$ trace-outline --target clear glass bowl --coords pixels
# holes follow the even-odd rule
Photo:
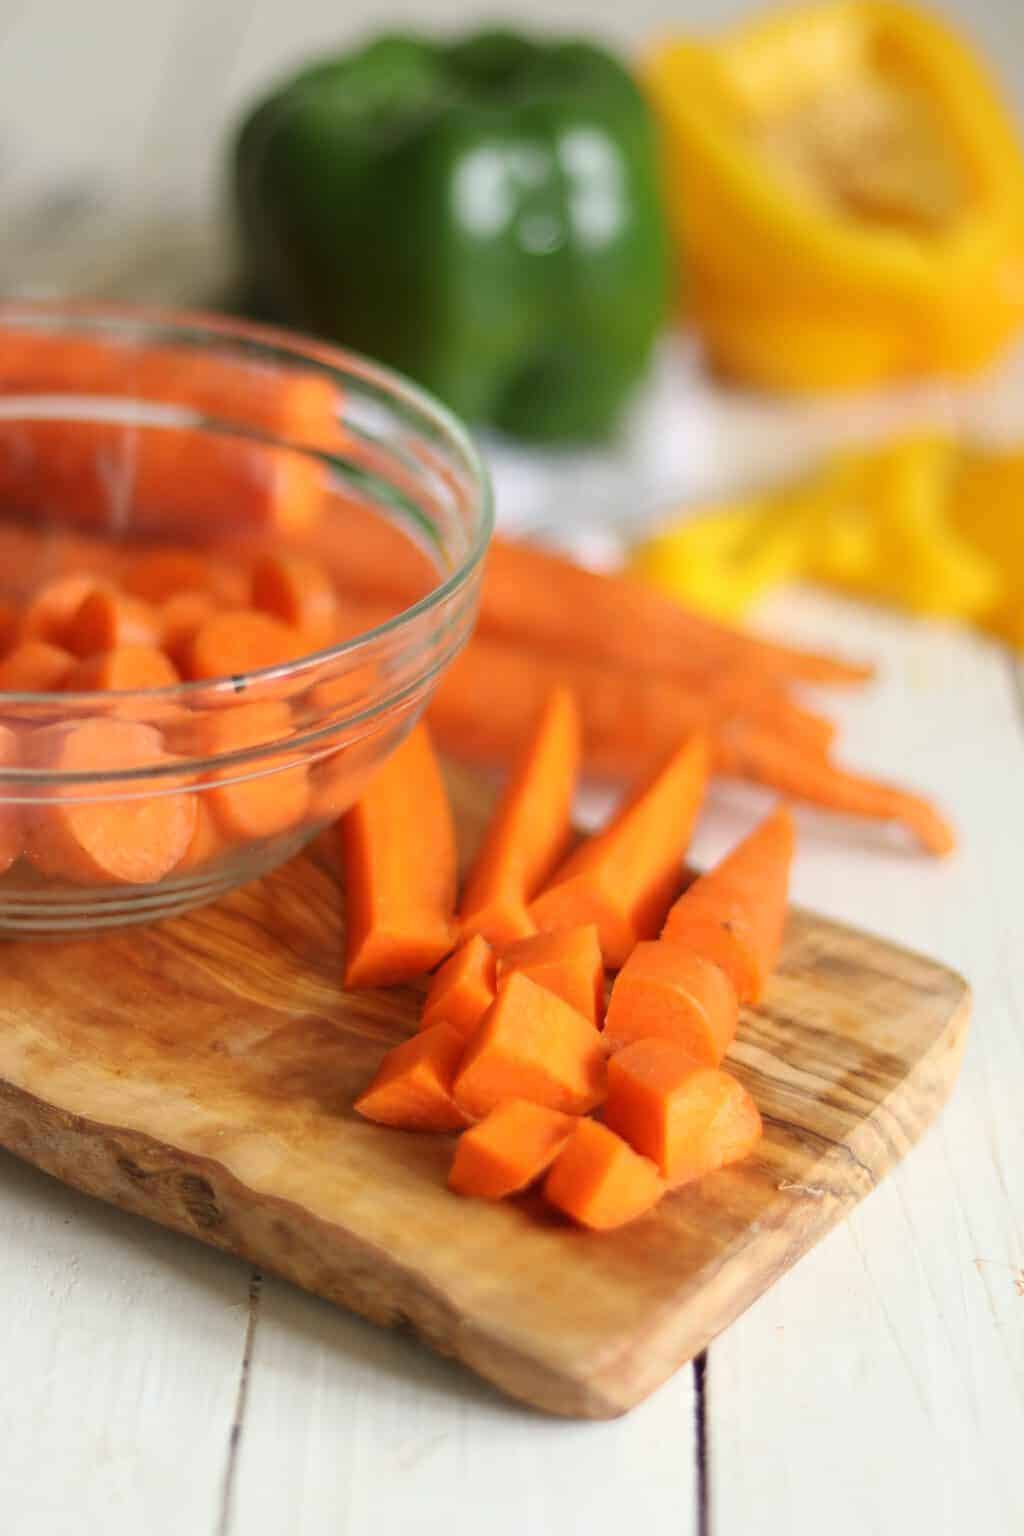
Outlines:
[[[268,552],[311,556],[333,576],[340,593],[338,622],[318,646],[277,665],[241,669],[236,655],[227,675],[136,691],[0,691],[0,934],[60,934],[160,918],[212,900],[282,863],[340,815],[420,716],[440,676],[471,633],[492,517],[488,478],[470,438],[456,419],[424,392],[368,360],[285,333],[209,317],[69,305],[0,305],[0,612],[17,611],[21,630],[50,643],[48,609],[29,626],[24,605],[73,575],[100,587],[121,581],[155,550],[216,563],[235,606],[246,606],[249,569]],[[168,589],[158,607],[163,636],[190,599],[172,606]]]

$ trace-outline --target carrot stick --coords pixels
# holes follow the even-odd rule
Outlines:
[[[454,1096],[470,1118],[482,1118],[505,1099],[520,1098],[568,1113],[582,1114],[596,1107],[604,1097],[605,1061],[599,1035],[591,1023],[559,998],[523,975],[512,973],[499,987],[497,997],[469,1042],[454,1082]]]
[[[457,858],[453,819],[443,779],[426,727],[419,725],[375,774],[360,799],[339,821],[346,896],[346,946],[345,985],[352,988],[389,985],[412,979],[437,965],[453,948]]]
[[[478,1124],[466,1130],[458,1140],[448,1182],[451,1189],[462,1195],[497,1200],[523,1190],[544,1174],[568,1140],[576,1123],[573,1116],[521,1099],[508,1099],[499,1104]]]
[[[605,982],[603,962],[596,925],[591,925],[533,935],[510,945],[500,953],[497,963],[498,983],[514,971],[522,974],[553,992],[597,1026],[603,1009]]]
[[[631,953],[613,986],[603,1036],[607,1048],[613,1052],[637,1039],[656,1037],[674,1040],[696,1060],[717,1067],[734,1039],[738,1021],[737,992],[725,972],[701,954],[667,940],[639,944]]]
[[[493,814],[488,830],[466,881],[459,909],[460,930],[465,934],[482,933],[493,945],[502,945],[535,932],[535,926],[528,913],[529,902],[554,870],[570,839],[572,802],[578,778],[581,743],[579,717],[571,693],[558,687],[546,698],[535,726]]]
[[[697,735],[681,745],[658,772],[625,803],[605,830],[580,844],[531,907],[531,916],[542,930],[597,924],[605,965],[613,969],[620,967],[638,942],[655,937],[682,878],[682,862],[707,785],[710,756],[706,739]]]
[[[462,1129],[468,1121],[452,1097],[453,1078],[465,1045],[459,1033],[447,1024],[441,1023],[404,1041],[386,1054],[371,1084],[355,1102],[355,1110],[365,1118],[400,1129],[442,1132]]]
[[[428,989],[421,1016],[420,1029],[429,1028],[440,1022],[447,1022],[466,1040],[473,1033],[495,998],[497,984],[495,958],[490,945],[479,935],[473,935],[435,973]]]
[[[210,787],[203,792],[224,838],[243,841],[280,835],[300,823],[308,813],[310,794],[306,764],[271,753],[260,759],[214,770],[209,777]],[[286,742],[293,726],[288,705],[281,700],[266,700],[206,711],[190,720],[188,731],[190,750],[200,757],[215,757]]]
[[[62,648],[44,641],[29,639],[15,647],[0,663],[0,690],[9,692],[46,693],[62,689],[67,678],[75,666],[75,658]]]
[[[653,1208],[661,1197],[664,1187],[654,1163],[633,1151],[626,1142],[607,1126],[585,1118],[577,1123],[572,1135],[557,1157],[546,1179],[544,1192],[548,1202],[581,1225],[599,1231],[609,1230],[628,1223]]]
[[[61,644],[80,658],[125,647],[153,647],[159,642],[160,626],[157,613],[151,606],[138,600],[105,590],[93,590],[86,595],[65,626]]]
[[[118,883],[147,884],[160,880],[180,861],[192,838],[196,819],[195,795],[172,790],[162,781],[156,779],[117,786],[100,784],[92,791],[80,785],[56,790],[26,810],[28,855],[43,874],[82,884]],[[169,761],[159,732],[149,726],[121,719],[91,719],[72,725],[50,726],[35,732],[28,745],[30,764],[62,773],[96,773],[154,767]]]
[[[303,655],[307,648],[301,636],[279,620],[257,610],[243,609],[218,611],[197,630],[188,649],[186,673],[192,679],[212,679],[243,675],[254,670],[282,665]]]
[[[604,1111],[605,1122],[641,1154],[651,1159],[668,1182],[675,1185],[691,1181],[747,1156],[762,1136],[762,1121],[755,1104],[743,1085],[729,1073],[697,1063],[680,1044],[659,1037],[633,1042],[611,1058],[608,1068],[608,1097]]]
[[[5,804],[0,801],[0,875],[12,866],[23,850],[24,837],[22,819],[22,807],[16,804]],[[0,724],[0,768],[17,766],[19,760],[18,740],[14,731]],[[0,795],[4,793],[2,775],[0,772]]]
[[[694,881],[678,899],[665,920],[662,938],[685,946],[721,968],[730,979],[742,1004],[758,1002],[777,960],[786,917],[790,867],[794,850],[794,826],[789,812],[782,807],[763,821],[715,867]]]

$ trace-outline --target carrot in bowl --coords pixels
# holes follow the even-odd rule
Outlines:
[[[302,821],[309,808],[309,781],[305,764],[270,752],[253,760],[211,771],[206,795],[220,831],[227,839],[243,841],[280,835]],[[197,756],[214,757],[285,743],[293,727],[288,704],[279,700],[266,700],[206,711],[191,722],[191,748]]]
[[[302,556],[276,553],[263,555],[254,566],[251,582],[251,600],[253,608],[267,612],[284,624],[303,635],[309,650],[316,650],[332,642],[338,625],[339,613],[336,592],[330,576],[319,562]]]
[[[240,609],[218,611],[196,631],[188,648],[186,674],[193,679],[213,679],[242,675],[252,671],[282,665],[301,657],[308,649],[300,635],[276,618],[256,610]]]
[[[22,807],[17,804],[5,804],[0,800],[0,874],[6,872],[21,854],[23,847]],[[2,768],[17,766],[19,761],[18,739],[14,731],[8,727],[0,725],[0,797],[4,794]]]
[[[71,573],[44,584],[35,594],[25,609],[21,627],[21,639],[26,640],[41,640],[54,644],[64,645],[66,628],[87,596],[103,587],[95,575],[84,573]]]
[[[157,614],[150,605],[110,590],[96,589],[87,594],[64,627],[62,642],[72,653],[82,658],[124,647],[151,647],[159,644],[160,626]]]
[[[569,1139],[577,1122],[575,1117],[522,1099],[507,1099],[496,1106],[482,1121],[466,1130],[458,1140],[448,1182],[451,1189],[462,1195],[493,1200],[501,1199],[525,1189],[544,1174]]]
[[[671,1039],[685,1048],[694,1059],[717,1067],[733,1041],[738,1023],[737,993],[727,974],[706,957],[680,944],[664,939],[637,945],[616,978],[612,988],[603,1036],[607,1048],[613,1051],[637,1039],[656,1037]]]
[[[636,1152],[608,1126],[589,1119],[578,1120],[571,1136],[558,1155],[545,1181],[544,1194],[549,1203],[581,1225],[596,1231],[610,1230],[628,1223],[653,1208],[661,1197],[664,1187],[654,1163]]]
[[[16,646],[0,663],[0,690],[9,692],[46,693],[62,689],[76,664],[76,658],[60,646],[41,640],[28,639]]]

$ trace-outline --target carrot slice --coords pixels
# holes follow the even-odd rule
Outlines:
[[[462,933],[480,932],[494,945],[506,944],[536,931],[528,912],[528,903],[554,870],[570,839],[572,802],[579,771],[581,746],[579,716],[571,694],[559,687],[546,700],[538,721],[502,795],[468,877],[459,910],[459,920]]]
[[[85,658],[102,651],[109,651],[125,647],[153,647],[159,643],[159,623],[156,613],[148,604],[105,590],[94,590],[86,595],[64,628],[62,643],[77,656]]]
[[[301,636],[275,618],[256,610],[241,609],[216,612],[196,633],[189,648],[187,671],[192,679],[211,679],[242,675],[254,670],[282,665],[303,655],[307,648]]]
[[[462,1129],[468,1121],[452,1096],[453,1079],[465,1045],[458,1031],[443,1022],[413,1036],[386,1053],[371,1084],[355,1102],[356,1111],[368,1119],[400,1129],[441,1132]]]
[[[162,604],[158,611],[162,648],[180,672],[189,666],[191,646],[196,634],[218,611],[217,604],[207,592],[189,590],[179,592]]]
[[[23,846],[22,806],[15,804],[0,804],[0,874],[6,872],[21,854]],[[18,739],[14,731],[0,724],[0,769],[17,765],[19,761]],[[0,771],[0,784],[2,784],[2,771]]]
[[[0,690],[12,692],[45,693],[61,689],[75,665],[75,658],[61,647],[39,640],[25,640],[0,661]]]
[[[465,1131],[458,1141],[448,1181],[450,1189],[463,1195],[493,1200],[499,1200],[524,1189],[544,1174],[568,1140],[577,1122],[573,1116],[521,1099],[509,1099],[499,1104],[478,1124]]]
[[[472,1118],[481,1118],[504,1099],[518,1097],[570,1113],[582,1114],[597,1106],[604,1097],[605,1060],[599,1036],[590,1022],[560,999],[522,974],[513,973],[500,985],[496,999],[469,1042],[454,1086],[456,1100]]]
[[[605,975],[597,927],[592,925],[537,934],[509,946],[498,956],[497,973],[499,984],[509,973],[520,973],[553,992],[597,1026],[604,1005]]]
[[[42,873],[85,884],[118,883],[146,884],[159,880],[178,863],[192,839],[196,817],[195,794],[179,792],[156,778],[117,786],[100,782],[95,788],[68,786],[27,810],[28,853]],[[47,727],[35,733],[30,744],[31,763],[62,773],[89,773],[155,767],[168,761],[159,732],[149,726],[121,719],[91,719],[76,724]]]
[[[63,644],[66,628],[86,597],[101,587],[94,575],[75,573],[60,578],[43,586],[36,594],[25,610],[21,630],[22,638],[42,640],[55,644]]]
[[[418,725],[374,775],[361,798],[338,822],[346,889],[346,944],[345,985],[352,988],[388,985],[411,979],[436,966],[453,948],[457,857],[454,825],[445,785],[426,727]]]
[[[243,574],[190,548],[165,547],[142,551],[129,559],[121,575],[121,584],[129,595],[155,605],[164,605],[177,596],[186,593],[203,593],[212,601],[237,607],[245,602],[246,584]]]
[[[738,1020],[738,1001],[735,988],[726,973],[706,957],[668,940],[640,943],[631,954],[613,984],[603,1036],[607,1048],[614,1051],[635,1040],[651,1037],[670,1039],[685,1048],[694,1059],[717,1067],[735,1037]]]
[[[652,779],[630,798],[603,832],[585,841],[574,851],[530,910],[537,927],[548,930],[596,923],[605,964],[613,969],[620,967],[638,942],[655,936],[681,880],[683,858],[704,795],[709,769],[709,753],[706,738],[698,735],[682,745]]]
[[[21,613],[15,604],[0,600],[0,657],[6,655],[13,647],[17,641],[21,627]]]
[[[475,935],[459,948],[440,968],[431,980],[421,1016],[420,1029],[425,1029],[443,1021],[455,1028],[465,1040],[469,1038],[494,1000],[497,986],[495,959],[492,949],[481,936]]]
[[[220,830],[211,803],[209,791],[201,790],[192,795],[196,808],[196,819],[194,832],[186,850],[174,868],[174,875],[186,874],[206,866],[228,845]]]
[[[216,770],[210,776],[210,788],[204,792],[221,831],[226,837],[242,841],[279,835],[302,821],[309,808],[309,785],[306,764],[271,753],[255,760]],[[194,750],[199,755],[209,757],[245,751],[286,741],[291,731],[291,715],[287,704],[276,699],[208,711],[195,718],[192,727]]]
[[[655,1207],[665,1189],[653,1162],[637,1153],[621,1138],[605,1125],[585,1118],[577,1123],[570,1138],[558,1155],[546,1179],[544,1190],[547,1201],[579,1224],[597,1231],[609,1230],[630,1222]]]
[[[68,691],[102,690],[124,692],[172,686],[181,679],[172,663],[162,651],[147,645],[127,645],[95,653],[78,662],[67,675],[63,687]]]
[[[662,938],[676,942],[714,962],[729,977],[742,1004],[756,1003],[761,998],[767,978],[777,963],[786,918],[790,868],[794,851],[794,826],[789,812],[781,807],[767,818],[714,868],[697,879],[678,899],[665,921]]]
[[[697,1063],[681,1045],[665,1039],[653,1038],[631,1043],[611,1058],[608,1068],[608,1096],[604,1111],[606,1124],[626,1139],[638,1152],[652,1159],[670,1184],[684,1183],[747,1156],[762,1136],[762,1121],[754,1101],[740,1082],[729,1073]]]
[[[267,554],[258,561],[252,572],[251,601],[254,608],[268,613],[304,636],[311,651],[331,642],[337,627],[339,614],[335,589],[329,575],[317,561],[295,555]]]

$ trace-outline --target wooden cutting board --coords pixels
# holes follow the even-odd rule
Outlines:
[[[419,996],[412,989],[347,995],[340,989],[341,901],[329,848],[321,848],[216,905],[153,928],[50,944],[6,944],[0,1008],[0,1144],[71,1185],[241,1256],[384,1325],[408,1324],[430,1346],[459,1359],[512,1395],[556,1414],[613,1417],[639,1402],[741,1312],[878,1182],[933,1120],[956,1078],[969,1016],[969,990],[959,977],[931,961],[808,914],[792,914],[782,965],[762,1008],[746,1015],[728,1063],[755,1093],[767,1131],[757,1156],[667,1197],[654,1213],[615,1234],[591,1235],[565,1225],[534,1196],[497,1206],[459,1199],[445,1189],[452,1140],[383,1130],[356,1118],[350,1106],[386,1048],[410,1031]],[[476,780],[452,778],[466,857],[475,843],[489,797]]]

